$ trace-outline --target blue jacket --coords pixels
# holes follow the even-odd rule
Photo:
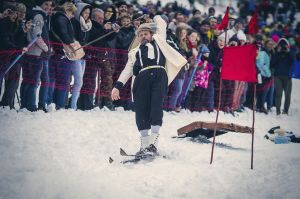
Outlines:
[[[260,73],[263,77],[271,77],[270,62],[270,58],[268,54],[264,51],[259,51],[259,53],[256,59],[256,65]]]

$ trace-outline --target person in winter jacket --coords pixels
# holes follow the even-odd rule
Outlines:
[[[179,112],[180,110],[180,102],[181,100],[179,98],[182,92],[183,83],[184,83],[185,74],[187,70],[186,68],[182,68],[181,70],[173,82],[174,86],[173,92],[171,94],[169,101],[169,107],[168,107],[170,111],[174,111]],[[176,29],[176,35],[179,42],[179,46],[180,50],[179,50],[183,56],[187,58],[191,55],[190,51],[188,47],[187,36],[187,27],[185,26],[178,26]]]
[[[75,41],[76,41],[75,36],[74,28],[72,24],[71,20],[74,16],[77,9],[75,5],[69,2],[65,2],[65,3],[58,7],[56,12],[53,16],[52,19],[50,35],[51,41],[56,44],[52,46],[54,47],[55,55],[51,57],[49,65],[49,90],[48,92],[49,96],[47,104],[54,102],[57,109],[65,108],[68,94],[72,70],[74,71],[77,67],[76,62],[63,57],[64,53],[62,44],[72,47],[70,48],[76,48]]]
[[[114,72],[114,67],[112,64],[113,57],[112,56],[113,53],[110,49],[108,42],[115,38],[117,33],[113,33],[113,34],[91,44],[94,48],[89,49],[89,53],[93,61],[88,61],[86,69],[84,74],[83,81],[82,91],[78,100],[78,108],[82,110],[89,110],[94,108],[94,94],[96,86],[96,78],[98,73],[98,79],[96,95],[95,101],[95,105],[101,108],[105,106],[111,110],[114,110],[114,107],[110,98],[110,91],[112,90],[113,84],[112,76]],[[104,23],[104,13],[101,9],[96,8],[92,10],[91,19],[92,17],[92,28],[90,32],[89,39],[91,42],[100,37],[114,30],[110,22]]]
[[[265,41],[265,45],[266,51],[270,58],[270,63],[271,77],[269,78],[270,84],[270,88],[267,94],[266,103],[267,101],[267,108],[268,112],[272,110],[271,109],[274,105],[275,107],[274,98],[275,85],[274,80],[274,74],[272,70],[274,68],[271,65],[273,57],[275,53],[275,49],[276,45],[274,41],[271,39],[269,39]]]
[[[239,18],[237,18],[234,22],[234,26],[230,29],[227,32],[227,42],[229,42],[229,40],[234,36],[238,36],[236,35],[240,32],[245,33],[243,32],[244,30],[244,24],[243,19]]]
[[[21,108],[25,108],[28,110],[33,111],[37,110],[36,99],[36,95],[37,89],[40,83],[41,79],[43,80],[40,90],[39,100],[39,104],[38,108],[47,112],[46,106],[46,102],[48,94],[48,85],[49,81],[48,70],[48,61],[51,49],[49,42],[49,27],[47,15],[48,12],[51,7],[52,1],[50,0],[39,0],[36,5],[29,13],[27,17],[31,20],[34,25],[27,34],[27,39],[29,43],[34,39],[38,37],[37,41],[33,45],[26,54],[24,58],[25,59],[22,68],[22,74],[23,78],[21,86],[20,94],[21,102]]]
[[[190,90],[189,97],[190,99],[188,104],[188,108],[192,111],[198,111],[207,110],[208,106],[208,100],[207,96],[208,92],[207,88],[208,88],[209,77],[213,69],[213,67],[208,61],[209,54],[210,52],[206,45],[202,45],[200,49],[200,60],[199,60],[195,63],[197,68],[196,71],[194,78],[193,76],[194,82],[194,86]]]
[[[116,47],[117,49],[128,50],[131,43],[134,38],[135,34],[135,31],[133,26],[131,23],[131,17],[128,15],[124,15],[126,16],[121,17],[120,22],[121,20],[121,26],[126,26],[121,29],[120,30],[117,35],[116,40]]]
[[[129,14],[128,11],[128,5],[126,1],[120,0],[122,1],[118,1],[116,4],[116,6],[118,10],[119,18],[123,18],[122,17],[127,15]]]
[[[275,85],[276,99],[275,97],[276,111],[277,115],[282,114],[280,113],[287,114],[289,110],[291,97],[292,87],[292,80],[290,76],[290,74],[292,66],[294,59],[289,49],[289,43],[285,38],[281,38],[278,43],[276,51],[271,61],[271,65],[273,68],[274,73]],[[283,112],[281,112],[281,105],[282,95],[284,91],[285,98],[283,110]]]
[[[92,28],[92,22],[90,17],[91,15],[91,7],[89,4],[83,3],[76,3],[77,9],[75,13],[75,17],[71,20],[73,28],[74,28],[75,38],[81,45],[82,46],[88,43],[89,39],[90,32]],[[71,101],[69,105],[70,109],[77,109],[77,101],[79,97],[81,88],[83,83],[83,77],[86,65],[86,60],[83,58],[79,60],[75,60],[75,65],[71,70],[73,74],[74,78],[74,84],[72,88],[72,94]]]
[[[135,36],[135,29],[131,22],[131,17],[128,15],[123,15],[120,19],[122,28],[120,30],[117,34],[116,39],[116,49],[120,50],[121,53],[116,54],[118,60],[122,62],[126,63],[127,57],[126,53],[123,52],[129,50],[129,48]],[[115,102],[114,101],[115,106],[120,106],[124,108],[126,110],[132,110],[133,108],[132,100],[122,99]],[[115,66],[115,72],[119,74],[123,69],[124,69],[122,65],[119,64]],[[127,88],[121,91],[129,98],[130,94],[130,86],[128,85],[127,84]]]
[[[116,23],[117,17],[117,13],[116,8],[112,5],[105,9],[104,11],[104,24],[108,23],[106,22]]]
[[[26,6],[19,2],[16,6],[11,4],[5,5],[4,9],[9,11],[5,17],[0,20],[0,50],[9,51],[20,50],[23,54],[28,50],[25,46],[27,45],[26,38],[26,34],[32,26],[32,22],[23,22],[26,10]],[[18,62],[9,69],[9,67],[12,62],[18,54],[15,53],[8,57],[6,53],[1,54],[0,73],[0,95],[1,93],[2,81],[5,75],[5,87],[3,95],[0,104],[0,106],[9,106],[10,108],[14,108],[14,102],[15,94],[18,88],[19,84],[19,80],[21,72],[21,64],[22,63]]]
[[[208,112],[213,111],[214,107],[218,104],[218,92],[220,77],[220,71],[222,66],[223,50],[224,46],[225,48],[225,34],[223,33],[217,37],[217,39],[210,43],[209,48],[210,52],[208,62],[212,64],[213,66],[213,70],[209,77],[208,88],[208,102],[209,100],[208,107]]]
[[[271,85],[269,79],[271,77],[270,64],[270,58],[266,51],[262,50],[263,45],[261,41],[256,41],[256,44],[258,48],[258,53],[256,59],[256,66],[258,70],[258,74],[260,77],[262,81],[258,83],[257,90],[257,111],[262,112],[266,114],[268,114],[268,112],[264,105],[266,101],[267,94],[269,90]]]
[[[201,23],[200,30],[199,35],[200,33],[200,39],[203,44],[207,45],[211,42],[210,41],[208,34],[210,30],[210,22],[207,20],[203,20]]]

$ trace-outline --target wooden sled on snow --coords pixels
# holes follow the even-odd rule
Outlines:
[[[195,137],[200,135],[204,136],[208,139],[214,136],[214,129],[216,126],[216,136],[217,136],[230,132],[243,133],[247,133],[251,134],[252,132],[252,128],[231,123],[221,123],[209,122],[197,121],[183,127],[177,130],[177,132],[178,136]]]

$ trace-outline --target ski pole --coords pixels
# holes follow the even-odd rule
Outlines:
[[[4,75],[6,75],[7,72],[19,61],[22,56],[23,56],[24,52],[23,52],[17,56],[14,60],[5,71]],[[25,47],[29,49],[37,40],[40,36],[39,34],[38,36],[29,43],[29,44]]]
[[[182,101],[184,102],[186,98],[188,92],[192,83],[193,79],[194,76],[197,70],[197,67],[199,66],[195,66],[193,70],[190,78],[186,89],[184,94],[183,99]],[[199,62],[202,56],[202,52],[200,52],[196,62],[197,63]]]

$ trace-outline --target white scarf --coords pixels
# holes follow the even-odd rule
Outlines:
[[[146,45],[148,48],[148,56],[146,56],[150,59],[154,59],[155,58],[153,45],[151,43],[147,43]]]
[[[80,23],[81,29],[83,32],[87,32],[91,30],[92,26],[92,24],[91,20],[87,20],[89,21],[87,23],[81,15],[80,18]]]

